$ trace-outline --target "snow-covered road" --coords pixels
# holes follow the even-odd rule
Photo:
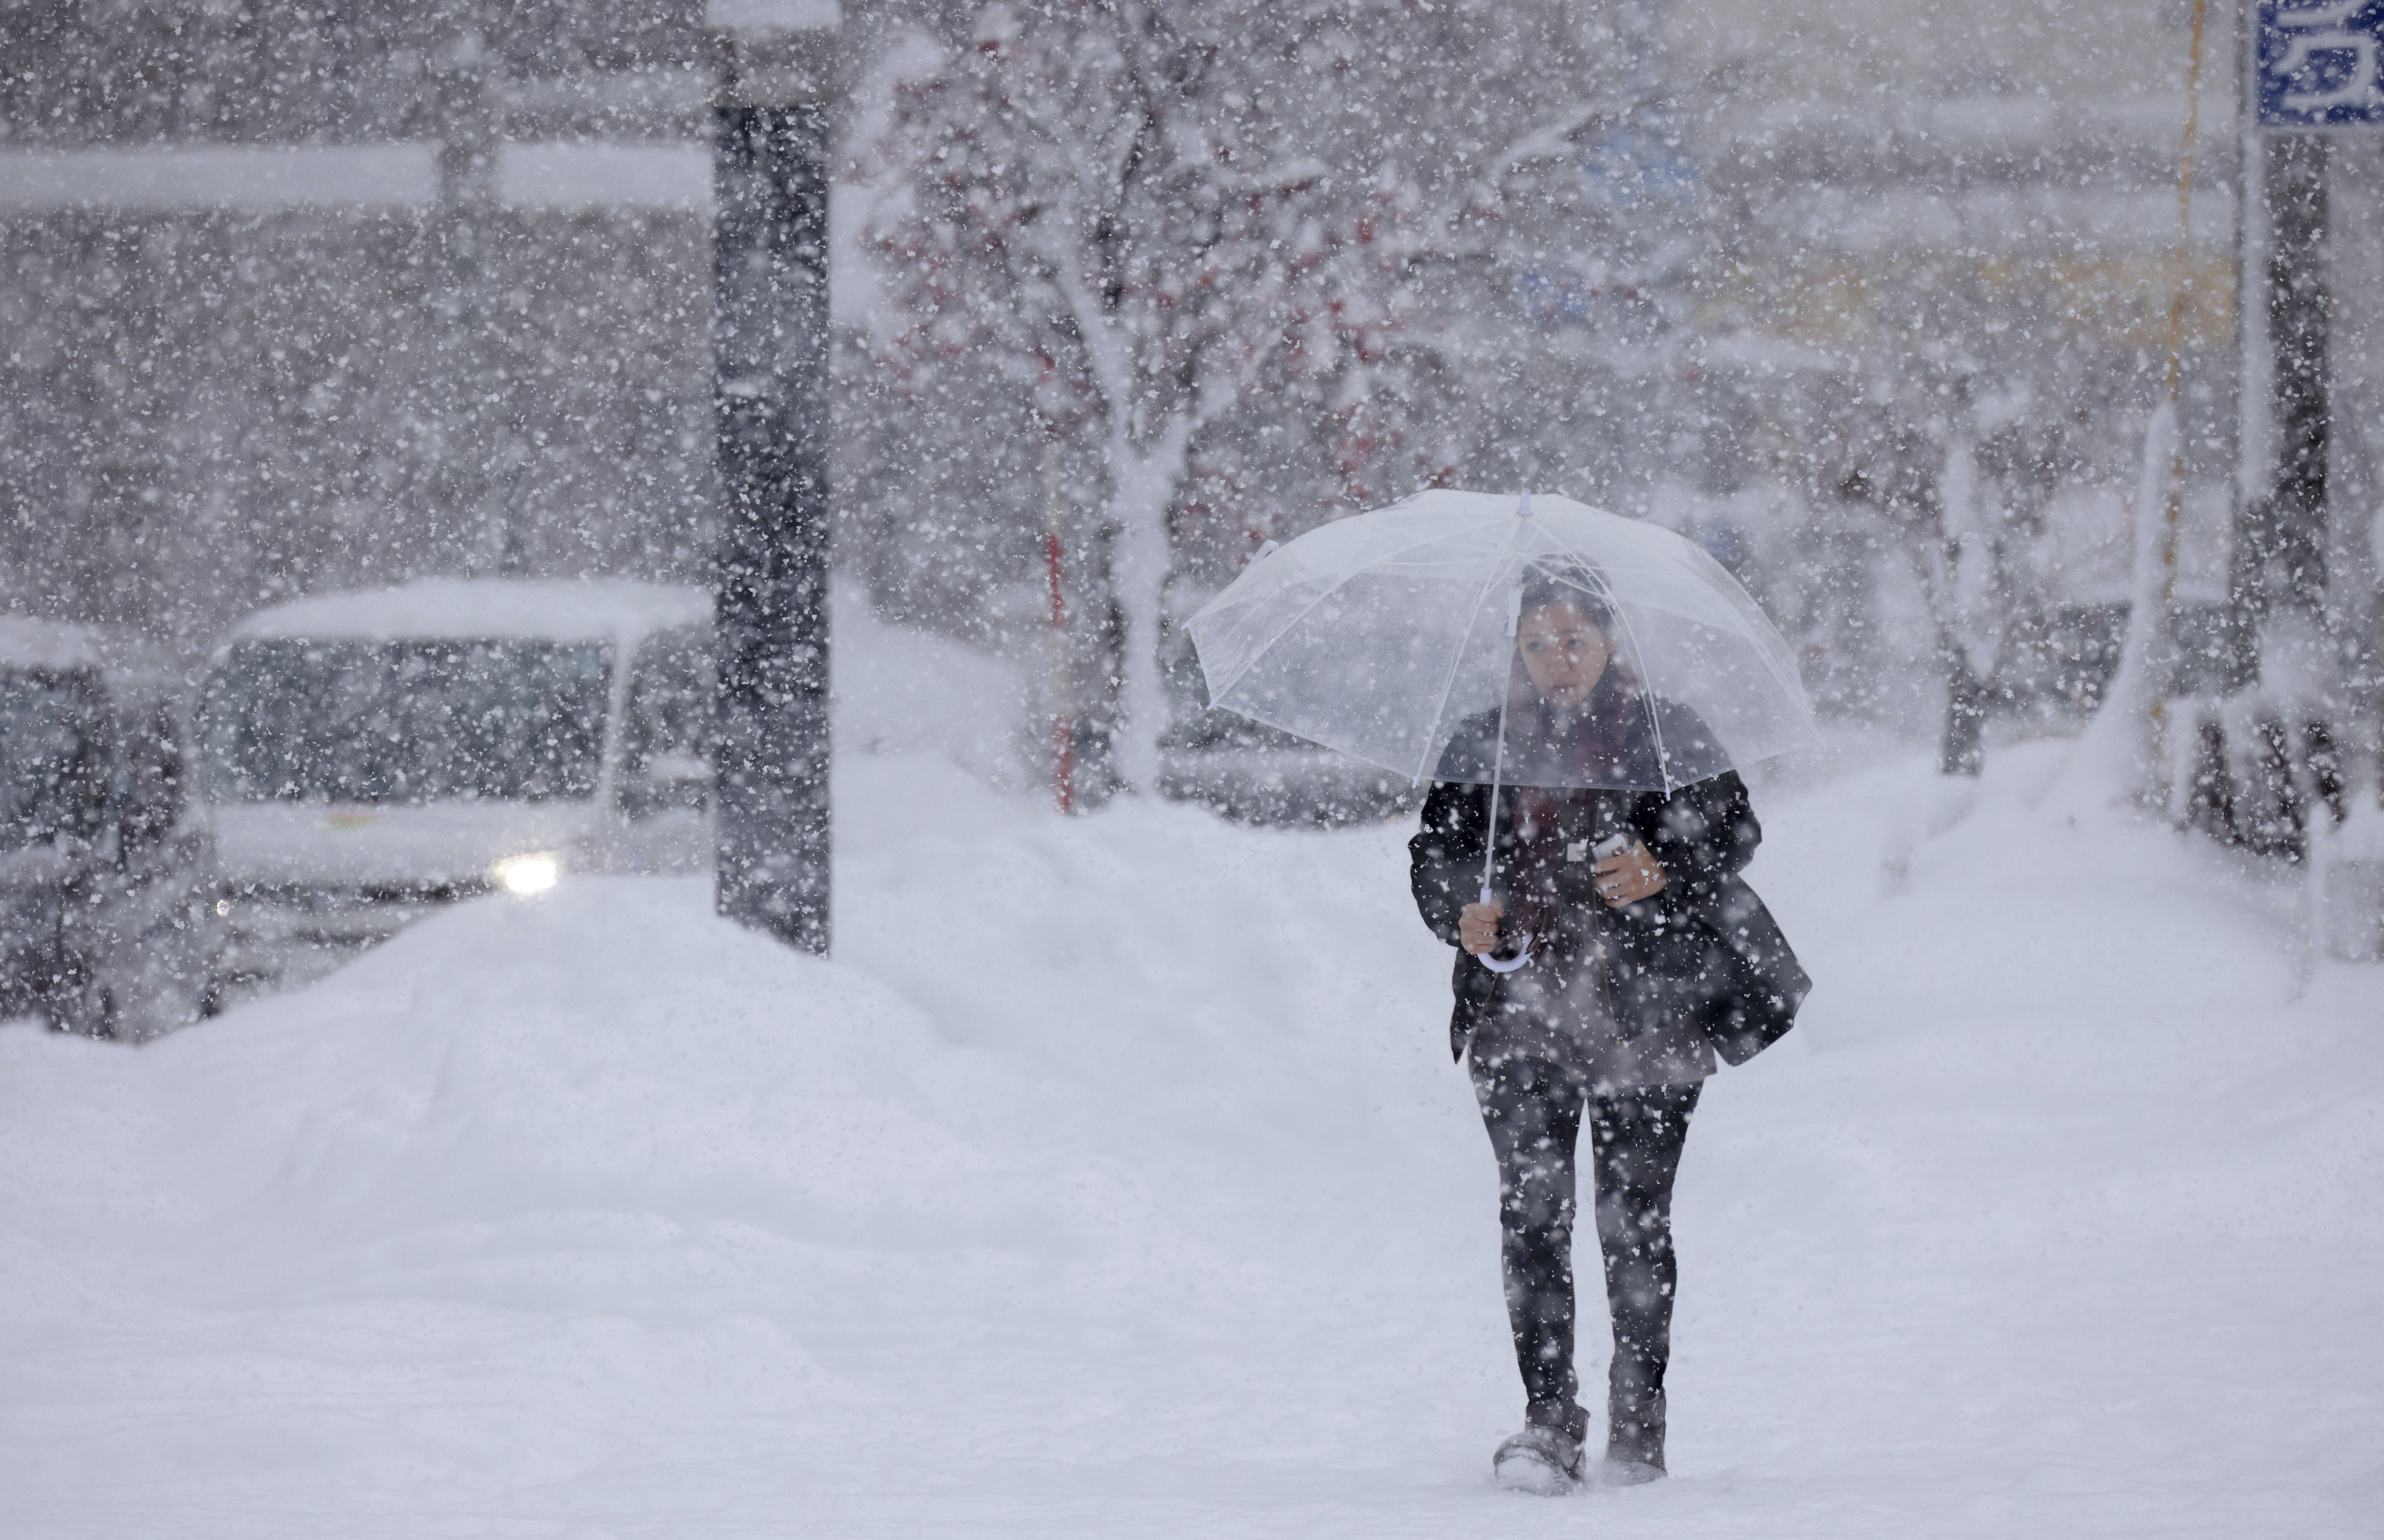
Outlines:
[[[598,879],[446,913],[310,991],[258,1004],[135,1052],[7,1027],[0,1053],[0,1533],[48,1536],[1509,1536],[2316,1535],[2384,1533],[2384,970],[2322,966],[2298,1000],[2278,898],[2206,847],[2115,819],[2074,827],[2030,805],[2060,747],[2004,753],[1963,817],[1917,760],[1757,797],[1770,837],[1753,871],[1820,983],[1796,1034],[1708,1090],[1682,1174],[1671,1481],[1550,1502],[1494,1492],[1486,1455],[1520,1413],[1497,1290],[1490,1153],[1445,1043],[1447,960],[1407,907],[1400,827],[1309,835],[1235,829],[1186,808],[1136,802],[1066,823],[923,753],[856,754],[842,764],[838,961],[808,961],[712,920],[702,883]]]

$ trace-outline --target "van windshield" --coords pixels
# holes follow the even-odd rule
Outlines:
[[[208,684],[205,734],[209,793],[219,801],[328,801],[367,804],[487,800],[536,801],[592,797],[600,774],[613,652],[608,644],[504,638],[482,640],[326,640],[275,639],[237,642]]]
[[[0,851],[21,851],[64,834],[88,837],[100,822],[102,775],[98,742],[92,734],[96,692],[82,677],[0,666]]]

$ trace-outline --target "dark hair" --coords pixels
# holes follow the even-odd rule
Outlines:
[[[1587,564],[1562,560],[1536,562],[1522,571],[1520,583],[1520,612],[1548,605],[1566,605],[1605,632],[1612,630],[1612,611],[1605,596],[1608,590],[1602,574]]]

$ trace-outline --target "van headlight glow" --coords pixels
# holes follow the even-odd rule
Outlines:
[[[559,858],[553,853],[540,852],[511,856],[498,862],[490,870],[490,878],[498,886],[514,894],[526,896],[545,891],[555,885],[560,872]]]

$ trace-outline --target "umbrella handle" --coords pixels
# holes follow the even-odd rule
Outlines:
[[[1484,862],[1478,900],[1485,906],[1492,902],[1491,878],[1496,853],[1497,814],[1509,705],[1512,693],[1515,652],[1510,649],[1507,667],[1507,690],[1500,696],[1497,745],[1484,838]],[[1502,962],[1484,952],[1475,954],[1482,965],[1496,974],[1509,974],[1519,970],[1529,962],[1533,938],[1526,934],[1521,950],[1512,958]],[[1521,590],[1519,584],[1510,598],[1508,630],[1510,639],[1516,635],[1520,621]],[[1529,516],[1529,500],[1526,494],[1518,516]]]
[[[1496,959],[1486,952],[1475,954],[1479,962],[1495,973],[1505,974],[1518,971],[1529,962],[1532,947],[1532,938],[1527,935],[1524,938],[1522,950],[1513,958],[1502,961]],[[1479,901],[1485,905],[1492,901],[1492,890],[1485,885],[1480,890]]]

